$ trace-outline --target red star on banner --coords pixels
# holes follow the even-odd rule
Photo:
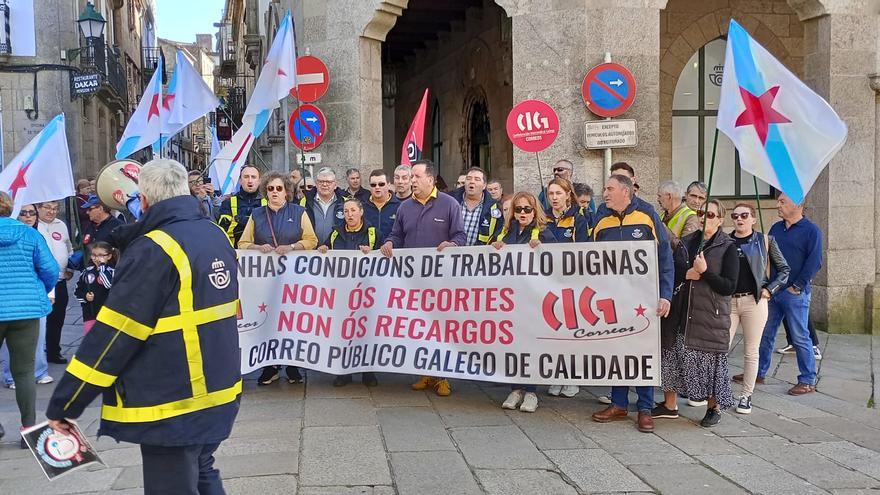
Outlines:
[[[159,115],[159,107],[158,103],[159,95],[154,93],[149,109],[148,116],[148,123],[154,115],[158,117]]]
[[[762,145],[766,144],[767,136],[769,128],[769,124],[780,123],[791,123],[789,119],[771,107],[779,90],[779,86],[774,86],[760,96],[756,96],[740,86],[740,92],[746,108],[738,117],[735,124],[736,127],[751,125],[754,126]]]
[[[262,303],[262,304],[258,306],[260,311],[260,313],[266,312],[267,310],[267,305],[264,303]]]
[[[640,303],[639,307],[635,308],[634,309],[636,313],[637,316],[645,316],[646,308],[644,308]]]
[[[287,75],[285,71],[280,68],[277,71],[277,75],[286,77]]]
[[[176,95],[172,93],[173,94],[166,94],[164,98],[163,99],[163,105],[162,105],[165,110],[170,110],[171,103],[172,103],[176,96]]]
[[[10,186],[11,196],[14,201],[19,190],[24,187],[27,187],[27,183],[25,179],[25,176],[32,162],[30,162],[20,168],[17,174],[12,182]]]

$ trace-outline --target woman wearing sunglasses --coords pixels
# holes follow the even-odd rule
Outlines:
[[[35,379],[37,384],[49,384],[55,380],[48,373],[49,369],[45,350],[46,318],[42,317],[39,321],[39,333],[35,358]],[[36,229],[38,216],[36,206],[34,205],[24,205],[19,212],[17,219],[26,225]],[[4,344],[0,353],[0,357],[3,361],[3,367],[2,371],[4,384],[7,388],[15,389],[15,384],[10,369],[8,351]],[[54,288],[49,294],[50,301],[54,301]]]
[[[275,252],[281,256],[296,250],[311,250],[316,248],[318,241],[305,208],[293,202],[293,184],[288,175],[277,172],[270,172],[263,177],[260,184],[260,192],[267,201],[267,205],[258,207],[253,210],[240,239],[238,248],[256,250],[265,253]],[[258,381],[258,385],[268,385],[280,378],[278,367],[268,366],[263,369]],[[289,383],[302,383],[302,377],[297,367],[288,365],[286,372]]]
[[[735,226],[732,238],[737,248],[739,272],[736,289],[732,299],[731,323],[729,331],[729,340],[731,344],[740,323],[743,328],[744,373],[734,376],[732,380],[742,383],[742,389],[736,412],[742,414],[749,414],[751,410],[751,397],[756,383],[759,355],[759,347],[768,315],[768,300],[786,285],[790,269],[774,238],[753,230],[756,220],[755,209],[747,204],[741,203],[736,205],[731,216]],[[768,261],[776,268],[776,276],[770,281]]]
[[[512,210],[510,215],[506,217],[505,224],[499,236],[499,240],[491,244],[497,249],[501,249],[507,244],[527,244],[534,249],[542,243],[555,243],[557,240],[544,213],[538,208],[538,200],[533,194],[526,192],[517,192],[512,199]],[[511,385],[512,391],[502,405],[504,409],[518,409],[524,412],[534,412],[538,405],[535,385],[526,386],[519,384]]]
[[[721,419],[721,411],[734,405],[728,374],[727,354],[728,350],[731,307],[731,297],[735,292],[739,270],[736,247],[731,237],[721,230],[725,211],[719,200],[711,200],[698,213],[704,220],[703,229],[683,237],[673,253],[675,269],[675,287],[670,315],[661,322],[661,376],[665,402],[656,406],[651,413],[654,418],[678,418],[677,395],[681,394],[695,402],[707,401],[707,411],[700,424],[707,428],[717,425]]]
[[[331,250],[359,250],[366,255],[380,245],[382,240],[378,229],[364,220],[364,205],[358,198],[347,198],[343,205],[344,224],[333,228],[329,236],[321,244],[318,248],[319,253],[326,253]],[[368,387],[374,387],[378,385],[377,376],[372,372],[362,372],[362,384]],[[352,374],[337,375],[332,383],[334,387],[342,387],[352,382]]]

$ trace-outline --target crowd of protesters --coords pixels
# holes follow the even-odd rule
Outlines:
[[[673,180],[659,184],[655,205],[640,197],[636,170],[624,161],[614,164],[598,198],[588,184],[571,182],[575,166],[564,158],[553,165],[553,178],[535,194],[526,190],[506,195],[501,182],[475,167],[462,171],[449,191],[432,161],[422,160],[387,171],[349,169],[339,179],[332,167],[321,168],[313,175],[304,169],[265,173],[250,164],[241,169],[236,193],[221,197],[200,171],[190,171],[186,181],[198,214],[218,224],[233,247],[286,254],[292,251],[379,250],[383,256],[393,257],[396,249],[430,247],[439,250],[459,246],[490,245],[499,250],[510,244],[572,243],[639,239],[657,244],[662,346],[662,401],[655,403],[653,387],[636,387],[637,429],[652,432],[655,418],[677,418],[679,399],[707,410],[700,425],[711,428],[721,422],[721,412],[732,407],[739,414],[750,414],[755,385],[764,383],[780,323],[787,329],[788,345],[775,352],[795,353],[800,373],[789,393],[797,396],[815,391],[816,362],[821,357],[809,318],[811,283],[821,264],[822,233],[787,196],[780,194],[776,203],[780,218],[766,234],[756,230],[755,205],[737,203],[730,214],[734,229],[728,233],[721,227],[728,215],[721,201],[709,197],[709,189],[697,180],[684,188]],[[24,273],[0,290],[22,303],[0,309],[0,337],[10,352],[3,378],[7,387],[15,388],[24,427],[34,424],[34,385],[52,382],[47,363],[66,364],[60,341],[68,303],[68,281],[79,271],[75,294],[81,305],[85,332],[91,329],[113,286],[121,219],[95,195],[94,180],[77,182],[75,231],[58,218],[60,203],[53,201],[22,207],[13,221],[11,200],[0,192],[0,262]],[[629,416],[629,388],[616,386],[598,400],[608,406],[591,416],[597,422],[621,421]],[[539,403],[536,386],[515,385],[501,407],[534,413]],[[741,385],[735,397],[728,368],[728,352],[739,327],[743,327],[743,373],[731,378]],[[415,390],[431,390],[441,397],[452,394],[452,384],[445,378],[422,376],[411,386]],[[570,398],[580,393],[577,385],[550,385],[547,394]],[[281,378],[280,368],[272,366],[262,369],[257,384],[267,386]],[[303,382],[303,372],[290,365],[284,371],[289,383]],[[362,373],[362,384],[377,386],[376,373]],[[350,374],[334,378],[333,386],[345,386],[353,381]]]

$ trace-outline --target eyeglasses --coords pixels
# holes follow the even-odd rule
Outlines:
[[[570,171],[571,169],[564,167],[557,167],[553,169],[553,172],[558,173],[565,171]]]
[[[284,186],[280,186],[268,185],[266,188],[267,192],[284,192],[285,190]]]
[[[530,206],[518,206],[514,207],[514,212],[518,214],[529,214],[534,212],[534,208]]]
[[[749,213],[751,212],[745,212],[738,214],[734,212],[730,216],[732,220],[739,220],[737,219],[741,218],[744,220],[749,218],[751,214]]]
[[[27,217],[36,216],[37,212],[34,210],[22,210],[19,212],[19,216]]]
[[[386,182],[379,182],[377,183],[370,183],[370,186],[373,187],[382,187],[386,186]]]
[[[202,185],[204,184],[204,180],[202,179],[196,179],[189,181],[189,183],[190,186],[198,185]]]
[[[318,184],[320,185],[331,186],[333,185],[335,181],[331,180],[318,180],[317,183]]]
[[[699,210],[696,212],[699,218],[705,216],[709,219],[714,219],[718,217],[718,215],[711,211]]]
[[[93,253],[89,256],[92,258],[106,258],[112,256],[108,253],[101,254],[99,253]]]

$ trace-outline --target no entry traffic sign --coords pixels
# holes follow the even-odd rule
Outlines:
[[[603,63],[592,68],[585,77],[582,86],[582,95],[589,110],[600,117],[616,117],[627,111],[634,101],[636,94],[636,82],[631,72],[622,65],[613,63]]]
[[[326,120],[324,115],[318,107],[308,104],[304,104],[292,112],[290,118],[288,128],[291,141],[298,148],[304,151],[311,151],[318,147],[323,141],[326,131]]]
[[[291,89],[290,94],[302,102],[310,103],[316,101],[325,94],[329,86],[329,72],[325,63],[317,57],[309,55],[297,58],[296,66],[297,76],[297,86]]]
[[[551,106],[540,100],[525,100],[514,107],[508,115],[506,123],[506,130],[509,138],[514,145],[525,152],[538,152],[544,150],[552,144],[558,135],[559,129],[559,121],[558,116]]]

